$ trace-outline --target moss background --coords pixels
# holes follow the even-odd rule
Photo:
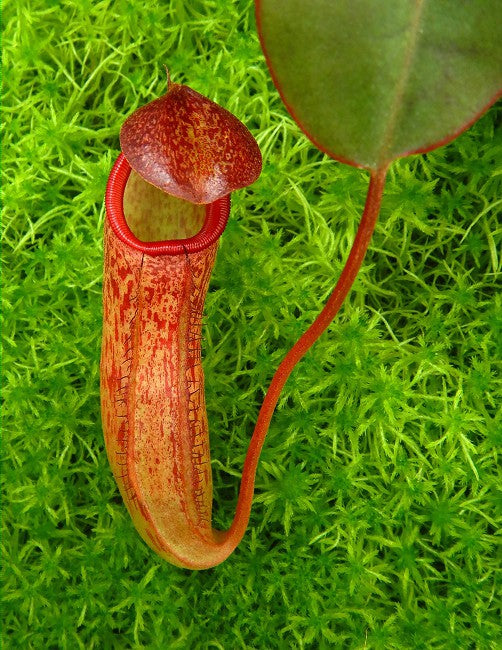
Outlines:
[[[215,485],[215,525],[230,525],[244,456],[265,388],[284,353],[318,313],[342,267],[360,217],[367,185],[366,173],[331,161],[312,147],[287,114],[269,77],[258,43],[251,1],[12,0],[4,3],[3,290],[4,303],[3,638],[4,648],[181,648],[185,649],[290,648],[498,648],[501,641],[496,535],[500,522],[497,465],[501,444],[499,365],[502,317],[500,287],[501,140],[496,106],[457,141],[430,154],[399,161],[391,169],[380,220],[366,262],[341,314],[290,378],[272,423],[258,471],[256,497],[248,532],[236,552],[221,566],[201,573],[178,569],[160,561],[137,536],[118,494],[104,452],[99,405],[103,199],[107,176],[119,151],[119,126],[134,109],[166,91],[165,63],[175,81],[187,83],[237,114],[256,135],[264,155],[264,172],[253,188],[235,194],[231,219],[223,238],[207,304],[205,362]]]

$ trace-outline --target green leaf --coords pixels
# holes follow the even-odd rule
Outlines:
[[[370,169],[382,168],[395,158],[432,149],[451,140],[480,116],[499,96],[502,84],[502,2],[497,0],[312,0],[256,0],[257,20],[261,41],[273,78],[289,111],[308,136],[319,148],[338,160]]]

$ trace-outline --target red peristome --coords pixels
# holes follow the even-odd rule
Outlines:
[[[135,111],[123,124],[120,134],[121,148],[131,167],[146,180],[167,193],[194,203],[207,204],[254,182],[261,172],[262,162],[261,152],[252,134],[234,115],[214,102],[186,86],[172,83],[166,94]]]
[[[205,249],[218,240],[226,226],[230,209],[230,195],[225,196],[206,206],[206,218],[202,228],[195,236],[185,239],[175,239],[159,241],[144,241],[137,238],[131,231],[126,221],[123,205],[124,192],[131,173],[131,168],[124,155],[120,153],[109,175],[105,198],[106,211],[109,224],[118,238],[132,249],[154,256],[161,255],[178,255],[184,253],[193,253]],[[125,276],[120,276],[121,281],[125,281]]]

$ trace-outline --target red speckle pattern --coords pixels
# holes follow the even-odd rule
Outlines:
[[[166,192],[194,203],[211,203],[235,190],[253,183],[259,176],[262,166],[262,157],[257,143],[247,128],[227,110],[186,86],[172,83],[166,94],[137,110],[123,124],[120,134],[121,148],[131,167],[146,180]]]

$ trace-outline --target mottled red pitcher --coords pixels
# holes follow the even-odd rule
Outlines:
[[[177,565],[193,568],[206,568],[223,560],[236,545],[235,540],[228,549],[225,535],[211,529],[212,491],[208,428],[204,396],[204,378],[201,363],[201,318],[206,294],[220,236],[226,225],[230,208],[229,195],[206,206],[192,204],[170,196],[147,183],[132,170],[122,154],[110,174],[106,196],[106,210],[103,303],[104,317],[101,368],[102,417],[108,456],[118,486],[136,527],[146,542],[165,559]]]

